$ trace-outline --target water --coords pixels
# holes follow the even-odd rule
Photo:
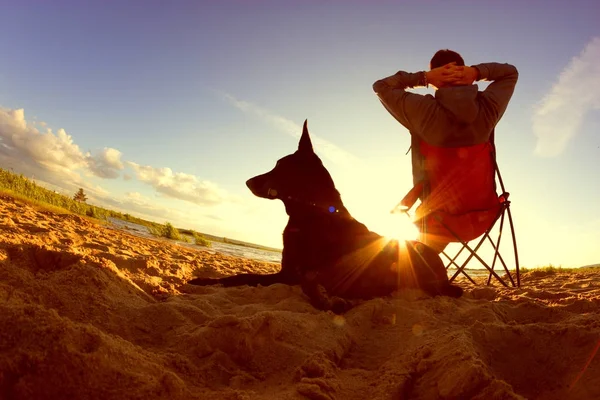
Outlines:
[[[278,252],[260,249],[220,242],[211,242],[211,248],[217,252],[224,254],[267,262],[281,263],[282,253]]]
[[[237,245],[223,242],[211,241],[211,247],[198,246],[194,244],[191,236],[189,236],[190,242],[177,241],[173,240],[171,241],[182,246],[199,249],[214,253],[226,254],[227,255],[246,258],[265,262],[280,263],[282,255],[281,252],[260,249]],[[147,238],[154,238],[155,236],[151,234],[147,227],[142,225],[119,219],[108,217],[109,223],[116,228],[124,230],[136,236]]]

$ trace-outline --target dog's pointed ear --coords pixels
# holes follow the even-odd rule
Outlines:
[[[298,151],[302,152],[313,153],[313,149],[307,126],[307,120],[305,120],[303,127],[303,131],[299,142]]]

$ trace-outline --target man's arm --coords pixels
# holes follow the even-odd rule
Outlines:
[[[510,64],[494,63],[475,64],[472,68],[477,69],[478,75],[477,80],[482,80],[493,81],[482,94],[492,105],[496,113],[497,121],[501,118],[506,109],[514,91],[518,78],[518,73],[517,68]]]
[[[462,69],[458,70],[454,63],[452,63],[424,72],[410,73],[402,71],[374,83],[373,89],[387,110],[404,126],[410,131],[421,134],[431,116],[435,112],[436,102],[431,96],[425,96],[407,92],[406,88],[423,87],[429,84],[438,87],[454,82],[458,79],[464,79]]]
[[[427,85],[426,76],[424,72],[411,73],[400,71],[395,74],[386,78],[376,81],[373,85],[373,89],[389,113],[411,132],[413,129],[413,121],[420,116],[427,113],[428,106],[426,97],[418,94],[407,92],[406,89]]]

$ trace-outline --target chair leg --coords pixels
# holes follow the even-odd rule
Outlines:
[[[471,253],[463,263],[461,266],[457,265],[454,261],[453,264],[457,267],[457,271],[454,274],[450,279],[451,283],[461,272],[465,276],[472,282],[476,284],[471,278],[464,270],[469,261],[473,258],[474,251],[470,249],[469,245],[461,240],[460,243],[464,246],[460,250],[455,257],[456,259],[462,251],[466,249],[470,251]],[[475,248],[475,252],[480,246],[484,239],[483,237],[479,242]]]
[[[500,216],[503,214],[503,210],[501,210],[495,220],[495,221],[485,233],[477,245],[474,250],[469,247],[467,243],[462,240],[459,235],[458,235],[438,217],[434,216],[463,246],[465,248],[471,253],[467,258],[463,264],[450,279],[451,282],[461,273],[468,276],[464,271],[468,262],[474,257],[497,279],[504,287],[509,287],[503,279],[476,253],[483,243],[495,225]]]
[[[459,266],[455,261],[456,257],[461,253],[464,248],[464,246],[457,254],[453,259],[444,252],[442,252],[450,261],[446,269],[448,269],[450,265],[455,265],[457,268],[457,270],[461,268]],[[476,283],[463,269],[462,271],[463,275],[472,283],[476,285]],[[455,275],[453,277],[448,280],[451,282],[455,279]]]
[[[499,250],[494,244],[492,240],[488,237],[489,240],[492,246],[494,247],[495,251],[495,256],[497,255],[498,258],[509,278],[513,287],[516,287],[515,283],[509,270],[502,256],[499,252]],[[492,275],[491,273],[488,277],[487,285],[489,285],[491,280]],[[494,265],[492,265],[492,270],[494,267]]]
[[[445,251],[442,252],[449,260],[450,261],[446,267],[447,270],[451,265],[457,266],[455,267],[458,268],[459,266],[455,261],[460,255],[464,249],[464,247],[462,247],[452,259]]]
[[[489,238],[491,244],[494,248],[495,253],[494,258],[494,262],[492,265],[492,270],[494,267],[495,259],[497,254],[504,269],[510,280],[513,287],[520,287],[520,276],[516,238],[510,208],[510,203],[507,203],[503,211],[501,219],[497,244],[495,246],[491,238]],[[506,263],[499,252],[500,242],[502,236],[504,224],[504,210],[508,213],[509,220],[509,224],[511,229],[511,233],[513,245],[513,249],[515,257],[515,270],[517,282],[516,284],[508,267]],[[488,277],[487,283],[489,286],[491,279],[491,273]]]
[[[498,238],[496,243],[495,245],[493,241],[492,240],[488,235],[488,238],[491,244],[494,249],[494,256],[491,267],[493,271],[493,269],[494,269],[497,257],[499,254],[498,247],[499,249],[500,245],[502,234],[504,222],[504,212],[502,212],[500,220],[500,224]],[[491,281],[492,276],[491,272],[488,277],[487,285],[489,285]]]
[[[504,211],[508,210],[508,204],[503,210],[501,215],[500,222],[498,237],[496,244],[489,236],[487,237],[490,243],[494,250],[494,256],[491,268],[494,269],[497,257],[499,259],[504,269],[510,280],[513,287],[516,286],[511,273],[510,272],[500,253],[500,246],[504,225],[505,216]],[[491,283],[492,273],[488,276],[487,285]]]
[[[499,213],[495,221],[480,240],[474,250],[455,233],[455,232],[436,216],[436,219],[462,244],[461,248],[453,258],[444,251],[441,252],[449,261],[446,269],[453,265],[458,269],[449,280],[452,282],[461,272],[472,284],[477,284],[464,270],[469,261],[474,257],[489,271],[487,285],[491,284],[491,277],[494,276],[504,287],[510,287],[494,270],[497,258],[499,260],[508,276],[513,287],[520,287],[520,274],[516,238],[515,231],[510,208],[510,202],[507,201]],[[504,224],[504,211],[508,212],[508,217],[513,244],[513,250],[515,255],[516,285],[511,273],[507,265],[499,251]],[[491,267],[476,253],[486,239],[489,240],[495,252]],[[489,236],[499,218],[500,220],[499,235],[496,244]],[[458,257],[465,248],[471,253],[460,267],[455,261]],[[426,227],[423,219],[422,224],[422,229],[426,232]]]
[[[470,255],[459,269],[453,276],[451,279],[451,281],[457,277],[459,273],[463,272],[464,269],[470,260],[470,259],[474,257],[479,261],[480,261],[483,266],[488,269],[488,270],[504,287],[510,287],[506,283],[494,270],[490,268],[488,264],[476,253],[489,233],[489,230],[485,235],[479,242],[475,249],[471,249],[465,242],[461,242],[471,254]]]
[[[508,216],[511,232],[513,244],[513,248],[515,257],[515,266],[517,282],[517,287],[521,288],[520,287],[520,271],[518,253],[516,238],[513,220],[512,217],[510,207],[507,207]]]

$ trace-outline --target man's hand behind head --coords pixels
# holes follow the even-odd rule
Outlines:
[[[427,82],[437,88],[449,87],[450,86],[470,85],[478,78],[478,71],[476,68],[464,66],[457,66],[456,63],[450,63],[426,72]]]

